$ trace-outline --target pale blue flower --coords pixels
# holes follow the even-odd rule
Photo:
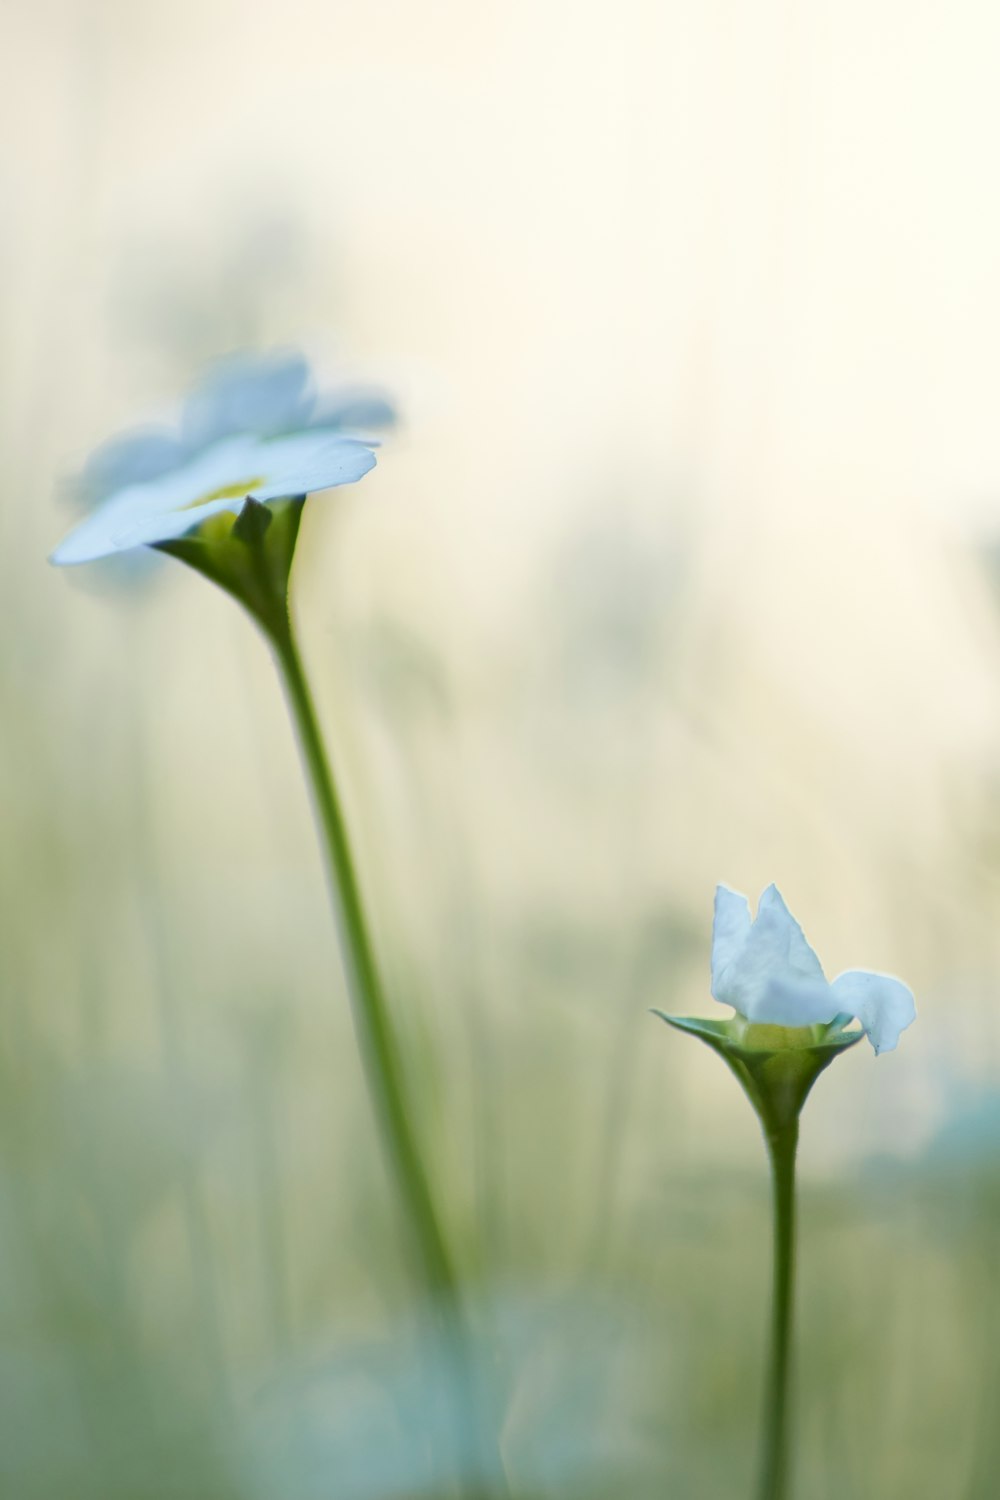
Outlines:
[[[895,1049],[900,1034],[916,1017],[913,993],[898,978],[854,969],[827,983],[818,959],[773,883],[763,894],[754,920],[746,897],[721,884],[716,889],[711,961],[713,997],[751,1022],[797,1027],[828,1023],[845,1016],[859,1020],[876,1053]]]
[[[307,362],[296,352],[266,357],[235,356],[221,363],[192,391],[185,404],[178,429],[148,428],[124,435],[99,449],[85,468],[80,485],[82,496],[94,509],[53,552],[51,560],[60,565],[83,563],[142,546],[175,540],[216,514],[238,514],[248,497],[265,504],[357,481],[375,465],[371,432],[393,421],[394,413],[383,398],[361,392],[343,392],[322,401],[316,396]]]
[[[299,352],[291,351],[265,358],[237,354],[218,361],[186,398],[181,424],[183,438],[190,448],[197,449],[228,436],[244,432],[253,432],[267,437],[302,429],[310,424],[316,399],[308,363]]]

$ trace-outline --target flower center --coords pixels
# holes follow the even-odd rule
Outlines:
[[[237,482],[221,486],[207,493],[200,495],[179,509],[191,509],[216,500],[238,498],[247,496],[253,489],[266,483],[266,476],[258,475]]]

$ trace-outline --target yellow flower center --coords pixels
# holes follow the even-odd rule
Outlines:
[[[254,488],[266,484],[266,476],[257,475],[234,483],[221,486],[212,491],[198,497],[179,508],[190,509],[217,500],[238,498],[247,496]]]

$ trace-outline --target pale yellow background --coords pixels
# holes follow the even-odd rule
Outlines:
[[[365,1120],[306,807],[265,651],[228,603],[173,565],[132,592],[46,568],[44,556],[73,518],[60,484],[109,433],[172,408],[204,361],[235,346],[305,345],[328,375],[362,374],[397,395],[405,420],[363,486],[311,502],[297,581],[305,645],[346,777],[367,876],[412,1043],[438,1050],[437,1149],[455,1172],[456,1203],[476,1197],[463,1126],[479,1091],[466,1043],[500,1057],[492,1127],[508,1202],[546,1205],[540,1160],[569,1175],[546,1253],[567,1275],[595,1210],[592,1191],[613,1067],[625,1070],[615,1192],[627,1206],[662,1181],[667,1147],[685,1167],[762,1162],[744,1101],[714,1060],[644,1016],[647,1005],[706,1011],[710,901],[717,878],[753,894],[775,879],[831,974],[856,966],[893,970],[914,986],[921,1018],[892,1057],[855,1053],[823,1081],[809,1110],[803,1170],[811,1181],[850,1176],[865,1157],[915,1161],[962,1103],[997,1081],[1000,964],[1000,619],[986,552],[1000,540],[1000,224],[996,188],[1000,9],[988,3],[457,3],[7,3],[0,14],[0,391],[4,841],[0,861],[6,999],[72,1072],[83,1052],[114,1068],[194,1070],[212,1113],[239,1074],[233,1034],[284,1013],[283,1129],[297,1165],[285,1192],[302,1285],[323,1261],[308,1232],[315,1183],[338,1184],[328,1140]],[[218,1119],[197,1159],[236,1195],[215,1233],[238,1245],[241,1204],[230,1165],[252,1175],[253,1147]],[[581,981],[521,982],[539,931],[569,943]],[[665,921],[674,937],[643,979],[629,978],[643,931]],[[234,1315],[233,1346],[256,1349],[255,1334]]]

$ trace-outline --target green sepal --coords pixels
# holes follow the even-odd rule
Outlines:
[[[223,514],[209,519],[187,536],[154,544],[156,549],[177,558],[218,585],[244,605],[271,636],[286,627],[289,579],[305,496],[263,504],[248,496],[238,515]]]
[[[749,1023],[742,1016],[720,1021],[674,1016],[655,1009],[652,1013],[676,1029],[695,1035],[721,1056],[742,1085],[768,1136],[784,1131],[795,1122],[817,1078],[835,1058],[862,1040],[863,1030],[845,1031],[840,1023],[795,1028]]]

